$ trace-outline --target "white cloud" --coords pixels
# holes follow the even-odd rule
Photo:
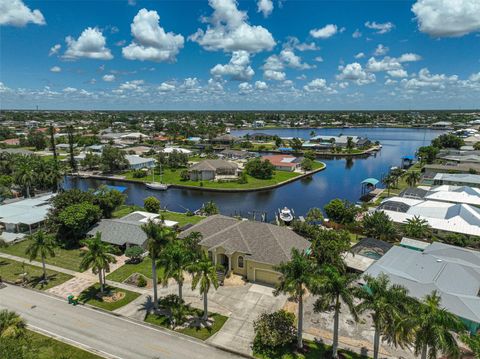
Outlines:
[[[313,59],[317,62],[323,62],[324,60],[322,56],[318,56]]]
[[[395,69],[397,70],[393,70],[387,71],[387,74],[392,77],[399,78],[403,78],[408,77],[408,72],[403,69]]]
[[[116,80],[115,75],[111,74],[107,74],[102,77],[103,81],[108,82],[112,82]]]
[[[355,38],[359,38],[363,35],[362,34],[359,29],[357,29],[352,33],[352,37]]]
[[[265,70],[264,73],[264,78],[269,80],[282,81],[286,79],[286,75],[285,72],[281,71],[269,70]]]
[[[3,82],[0,82],[0,93],[5,93],[9,91],[11,90],[6,86],[6,84],[5,86]]]
[[[360,59],[365,57],[365,54],[362,52],[357,53],[354,57],[357,59]]]
[[[419,0],[412,6],[412,10],[416,17],[420,31],[424,32],[435,37],[457,37],[465,35],[472,32],[476,32],[480,31],[480,0]]]
[[[286,66],[297,69],[309,69],[313,67],[313,66],[302,62],[302,59],[294,53],[294,51],[290,49],[283,49],[280,53],[279,58],[280,56],[280,60],[284,62]]]
[[[61,68],[58,66],[54,66],[50,68],[50,72],[57,73],[61,72]]]
[[[448,76],[444,74],[431,74],[427,68],[422,68],[418,73],[416,77],[409,79],[404,79],[400,82],[406,89],[415,90],[428,88],[434,90],[441,90],[445,89],[447,85],[451,85],[458,82],[458,76],[454,75]]]
[[[236,0],[209,0],[209,4],[214,10],[212,15],[204,20],[208,24],[206,30],[198,29],[196,33],[192,34],[189,39],[198,43],[207,50],[214,51],[221,50],[229,52],[243,50],[253,53],[272,49],[275,45],[275,41],[271,33],[265,27],[251,25],[247,22],[248,18],[247,13],[238,9]]]
[[[253,86],[247,82],[243,82],[238,85],[239,93],[243,94],[247,94],[253,91]]]
[[[55,55],[55,54],[59,53],[60,49],[61,49],[61,45],[59,44],[55,44],[57,45],[52,46],[49,51],[49,56]]]
[[[123,92],[124,91],[133,91],[142,92],[143,90],[143,88],[144,80],[133,80],[131,81],[127,81],[119,86],[119,90]]]
[[[291,49],[296,49],[302,52],[305,51],[313,51],[320,50],[320,46],[319,48],[314,42],[306,43],[301,43],[299,39],[295,37],[291,36],[289,36],[283,46],[284,48]]]
[[[480,82],[480,72],[476,73],[475,73],[469,76],[469,80],[473,82]]]
[[[404,53],[406,54],[402,54],[398,59],[397,57],[398,62],[402,62],[400,63],[407,62],[414,62],[419,61],[423,58],[419,55],[414,53]]]
[[[65,93],[71,93],[79,91],[75,88],[71,87],[67,87],[62,90]]]
[[[112,59],[113,57],[110,50],[106,46],[106,40],[101,31],[97,28],[89,27],[83,31],[77,40],[70,36],[66,36],[67,49],[62,58],[69,59],[76,59],[84,57],[86,58],[108,60]]]
[[[326,80],[322,78],[316,78],[307,84],[303,86],[303,89],[308,92],[319,92],[332,93],[336,93],[336,90],[334,90],[330,87],[327,84]]]
[[[45,25],[46,23],[43,15],[38,9],[32,10],[25,5],[22,0],[4,0],[0,2],[0,25],[8,25],[17,27],[21,27],[25,26],[29,23],[40,25]]]
[[[378,61],[373,57],[371,57],[368,61],[366,65],[366,70],[372,72],[390,71],[394,70],[398,70],[402,69],[402,65],[400,64],[396,58],[392,58],[387,56],[382,59],[383,60]]]
[[[310,35],[315,38],[325,39],[333,36],[339,31],[336,24],[329,24],[321,28],[317,29],[313,29],[310,31]]]
[[[268,17],[272,12],[274,7],[273,5],[273,1],[271,0],[258,0],[257,5],[258,9],[257,12],[262,12],[264,17]]]
[[[248,81],[252,78],[255,73],[250,64],[250,54],[245,51],[236,51],[232,53],[232,56],[228,64],[224,65],[220,64],[215,65],[209,72],[214,76],[230,76],[232,80],[243,81]]]
[[[128,5],[133,6],[137,5],[136,4],[136,0],[128,0]]]
[[[390,32],[395,26],[394,24],[390,22],[382,23],[378,23],[374,21],[373,22],[367,21],[366,23],[365,21],[365,26],[370,29],[376,30],[376,33],[379,34],[384,34]]]
[[[260,90],[265,90],[269,87],[268,86],[265,82],[261,81],[256,81],[255,84],[255,89]]]
[[[158,90],[161,92],[169,92],[175,90],[175,85],[169,83],[163,82],[159,87],[158,85]]]
[[[137,60],[144,61],[146,60],[158,62],[175,62],[180,49],[184,47],[184,39],[182,35],[170,32],[166,33],[164,29],[159,24],[160,18],[157,11],[149,11],[143,8],[135,16],[131,25],[131,32],[134,38],[132,43],[122,49],[122,53],[125,58],[131,60]]]
[[[374,74],[366,72],[359,63],[355,62],[349,64],[345,66],[339,66],[340,74],[336,75],[337,80],[345,80],[352,81],[359,85],[363,85],[368,84],[375,82],[376,78]]]
[[[374,52],[374,55],[377,56],[382,56],[389,52],[389,50],[390,49],[382,44],[378,44]]]

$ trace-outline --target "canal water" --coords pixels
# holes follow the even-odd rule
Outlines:
[[[363,158],[346,159],[342,158],[335,159],[331,158],[321,160],[328,166],[325,170],[317,173],[310,178],[305,178],[272,190],[242,193],[226,193],[206,192],[195,190],[175,189],[171,188],[166,191],[155,191],[148,189],[141,183],[129,183],[89,179],[67,178],[64,188],[79,188],[83,190],[90,188],[97,188],[103,184],[127,186],[127,204],[143,205],[144,198],[151,196],[157,197],[161,202],[162,207],[175,211],[195,210],[201,207],[202,203],[212,200],[218,205],[222,214],[229,215],[239,215],[249,218],[255,217],[260,220],[261,213],[266,213],[268,221],[272,221],[275,211],[285,206],[294,209],[296,215],[305,215],[308,210],[313,207],[321,208],[332,199],[339,198],[357,202],[361,194],[361,181],[369,177],[380,178],[387,173],[391,166],[401,166],[401,157],[405,155],[414,155],[418,147],[428,145],[432,139],[440,135],[441,131],[418,129],[375,128],[350,128],[346,129],[280,129],[249,131],[232,131],[233,135],[238,136],[257,132],[275,134],[281,137],[297,137],[309,139],[311,131],[315,131],[316,135],[350,135],[365,136],[374,141],[380,141],[383,147],[379,152],[374,155]]]

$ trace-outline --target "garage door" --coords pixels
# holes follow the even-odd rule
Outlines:
[[[279,279],[280,275],[278,272],[268,270],[260,269],[255,269],[255,282],[265,283],[268,284],[273,285],[277,283]]]

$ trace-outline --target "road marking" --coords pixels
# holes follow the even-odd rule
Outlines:
[[[106,352],[102,350],[93,348],[89,346],[69,338],[64,337],[58,334],[54,333],[42,328],[40,328],[30,324],[27,324],[27,327],[31,328],[35,331],[46,334],[46,335],[55,339],[60,339],[64,342],[68,344],[72,344],[77,347],[92,353],[100,353],[108,357],[108,358],[117,359],[123,359],[123,358]]]

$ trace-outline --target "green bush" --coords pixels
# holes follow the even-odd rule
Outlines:
[[[142,275],[140,275],[137,281],[137,287],[146,287],[147,283],[147,282],[144,276]]]
[[[269,179],[273,177],[274,173],[274,166],[267,160],[262,160],[258,157],[247,162],[245,169],[246,173],[255,178],[260,179]]]
[[[145,198],[144,202],[144,206],[145,210],[151,213],[158,213],[160,209],[160,201],[156,198],[152,196]]]
[[[281,310],[271,313],[263,313],[254,323],[254,328],[255,336],[253,344],[253,349],[254,353],[263,354],[269,357],[278,357],[278,352],[283,348],[293,343],[296,337],[295,318],[294,314]]]
[[[136,263],[140,262],[142,257],[141,257],[144,252],[145,252],[143,248],[139,246],[132,246],[128,248],[127,248],[125,252],[125,256],[129,258],[131,263]]]
[[[241,173],[237,182],[239,183],[237,184],[244,184],[248,183],[248,179],[246,174],[245,172],[241,172]]]
[[[147,176],[147,172],[143,170],[139,169],[140,170],[134,170],[132,174],[133,178],[143,178]]]

